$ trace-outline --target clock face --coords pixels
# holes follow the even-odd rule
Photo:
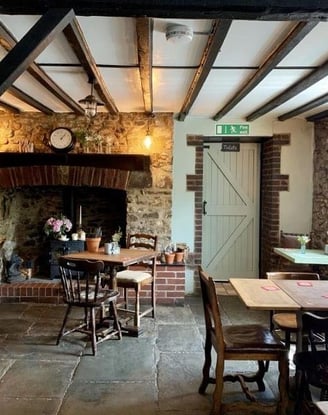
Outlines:
[[[69,128],[60,127],[53,130],[50,135],[50,144],[52,148],[56,151],[69,151],[73,148],[74,144],[74,137],[72,132]]]

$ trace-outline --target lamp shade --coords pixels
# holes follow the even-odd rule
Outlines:
[[[85,115],[88,117],[94,117],[97,113],[97,106],[101,106],[105,104],[104,103],[96,99],[95,95],[93,93],[94,85],[94,81],[92,81],[91,86],[91,94],[82,99],[77,102],[81,103],[84,107],[85,111]]]

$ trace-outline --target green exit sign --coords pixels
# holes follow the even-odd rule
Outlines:
[[[216,127],[216,134],[219,135],[248,135],[249,133],[249,124],[217,124]]]

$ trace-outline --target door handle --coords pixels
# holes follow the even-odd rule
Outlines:
[[[207,202],[205,199],[203,202],[203,215],[206,215],[207,214],[206,210],[206,206]]]

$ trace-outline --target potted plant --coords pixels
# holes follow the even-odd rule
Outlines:
[[[101,227],[94,227],[96,228],[92,228],[89,232],[87,232],[86,238],[86,242],[87,250],[90,252],[98,252],[100,243],[101,241],[102,234],[102,230]]]

